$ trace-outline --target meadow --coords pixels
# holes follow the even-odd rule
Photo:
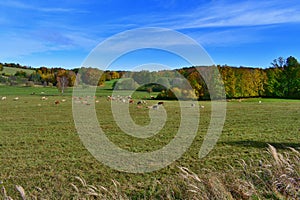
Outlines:
[[[0,72],[3,73],[4,73],[8,75],[13,75],[18,71],[22,71],[28,73],[26,74],[31,74],[36,70],[30,69],[23,69],[11,67],[3,67],[3,71]]]
[[[62,199],[78,198],[79,184],[88,184],[114,191],[115,197],[119,199],[125,196],[131,199],[152,199],[161,198],[180,199],[187,198],[187,191],[184,181],[180,176],[182,169],[188,169],[199,175],[204,174],[208,171],[225,173],[229,170],[242,168],[240,162],[251,163],[258,166],[267,149],[269,143],[280,152],[286,151],[287,147],[300,149],[300,100],[255,98],[255,99],[232,100],[227,103],[227,115],[222,134],[217,144],[207,157],[200,160],[198,154],[209,124],[211,111],[209,101],[198,101],[204,107],[200,109],[200,119],[198,133],[191,146],[182,157],[167,167],[155,172],[140,174],[127,173],[114,170],[96,160],[83,145],[76,131],[72,114],[72,90],[68,89],[62,97],[56,88],[40,87],[28,87],[0,86],[0,97],[7,96],[6,100],[0,101],[0,150],[1,154],[0,171],[1,186],[5,186],[8,194],[14,198],[20,196],[15,189],[15,185],[21,185],[28,195],[49,199]],[[109,139],[124,149],[134,152],[145,152],[160,149],[170,141],[177,132],[180,115],[179,105],[177,101],[164,101],[164,107],[167,112],[168,117],[165,127],[155,136],[145,139],[140,139],[124,134],[115,123],[110,108],[111,102],[106,99],[107,95],[111,95],[110,84],[97,90],[96,99],[100,102],[95,105],[99,122]],[[131,118],[138,124],[143,125],[149,123],[149,108],[137,108],[134,103],[130,107]],[[137,100],[155,95],[140,91],[133,94],[133,98]],[[146,100],[148,105],[154,105],[158,100]],[[67,100],[57,105],[53,102],[63,99]],[[18,101],[12,101],[16,96],[20,97]],[[41,100],[41,96],[47,96],[47,100]]]

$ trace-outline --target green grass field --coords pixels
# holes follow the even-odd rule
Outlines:
[[[29,69],[24,69],[9,67],[3,67],[3,71],[0,72],[3,73],[4,73],[8,75],[13,75],[18,71],[23,71],[27,73],[28,75],[32,74],[35,70]]]
[[[211,111],[209,101],[198,103],[205,106],[200,111],[200,119],[198,133],[190,148],[181,158],[165,168],[155,172],[140,174],[134,174],[116,171],[97,161],[84,147],[76,131],[72,114],[72,89],[68,90],[64,96],[60,95],[56,88],[30,87],[14,87],[0,86],[0,97],[7,96],[6,100],[0,102],[0,151],[1,155],[0,170],[0,179],[12,197],[18,196],[13,185],[20,185],[32,194],[49,199],[71,199],[76,193],[69,183],[76,183],[75,176],[83,177],[90,184],[109,188],[113,185],[112,180],[118,181],[122,192],[133,199],[146,199],[159,197],[162,192],[157,183],[168,186],[178,184],[178,188],[174,190],[174,197],[182,198],[180,188],[181,180],[177,177],[180,172],[178,166],[187,167],[198,174],[205,173],[205,169],[221,171],[231,168],[231,166],[238,167],[241,160],[258,162],[266,151],[267,143],[274,145],[281,151],[287,147],[300,148],[300,100],[270,99],[245,99],[241,102],[234,100],[227,103],[227,115],[222,134],[217,144],[207,157],[201,160],[198,159],[198,153],[209,124]],[[135,152],[153,151],[164,146],[173,138],[177,131],[180,118],[180,112],[178,102],[174,101],[166,101],[164,106],[168,115],[166,124],[162,131],[153,137],[145,139],[138,139],[125,134],[119,129],[115,123],[110,110],[110,102],[106,101],[106,96],[112,93],[108,87],[97,90],[96,99],[100,102],[96,104],[97,116],[101,126],[111,141],[118,144],[121,148]],[[135,122],[142,125],[149,123],[148,108],[139,109],[134,105],[130,105],[130,114]],[[149,96],[147,92],[138,92],[133,95],[137,100]],[[152,105],[158,101],[147,99],[148,105]],[[53,101],[67,99],[56,106]],[[48,100],[42,101],[40,96],[47,96]],[[19,101],[12,101],[15,96],[19,97]],[[36,95],[29,95],[34,91]]]

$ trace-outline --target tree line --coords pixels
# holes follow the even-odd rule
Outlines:
[[[29,85],[40,84],[47,86],[57,86],[63,93],[66,87],[73,87],[79,70],[80,70],[80,77],[77,76],[84,84],[101,86],[105,84],[105,81],[120,80],[114,84],[114,89],[124,90],[129,89],[134,89],[159,92],[158,98],[165,99],[187,98],[210,99],[211,95],[206,81],[208,80],[213,87],[218,89],[214,92],[215,98],[221,96],[222,91],[217,91],[223,83],[224,86],[226,98],[263,97],[288,98],[300,98],[300,65],[298,61],[295,57],[291,56],[285,59],[281,57],[274,59],[269,68],[234,67],[225,65],[189,67],[173,70],[164,70],[151,72],[147,71],[131,72],[133,71],[102,71],[96,68],[86,67],[69,70],[61,68],[53,68],[41,67],[36,69],[11,63],[0,63],[0,71],[5,67],[15,67],[21,70],[12,75],[8,76],[2,73],[0,77],[0,82],[11,81],[11,83],[18,78],[30,83]],[[21,69],[33,69],[33,73],[28,74]],[[217,68],[219,73],[210,69]]]
[[[117,89],[136,89],[161,92],[157,97],[161,99],[169,99],[184,98],[188,99],[195,98],[202,100],[213,98],[215,99],[221,97],[225,89],[226,98],[268,97],[277,98],[300,98],[300,65],[295,57],[291,56],[285,59],[281,57],[274,59],[269,68],[232,67],[226,65],[190,67],[173,70],[165,70],[157,72],[142,71],[140,72],[129,72],[124,75],[123,84],[115,84]],[[209,89],[207,82],[212,86],[209,91]],[[219,70],[212,70],[216,68]],[[222,92],[222,85],[224,89]]]
[[[73,87],[75,83],[76,78],[79,68],[72,69],[70,70],[59,67],[51,68],[43,67],[35,68],[19,65],[21,64],[9,63],[0,63],[0,71],[3,71],[4,67],[20,69],[15,72],[15,74],[7,74],[2,72],[0,76],[0,83],[10,85],[23,85],[30,86],[39,85],[48,86],[52,87],[52,86],[56,87],[63,93],[67,87]],[[80,68],[80,73],[87,84],[92,84],[88,81],[95,80],[92,78],[97,78],[97,83],[95,84],[99,86],[104,85],[105,81],[109,81],[113,79],[119,79],[122,74],[121,70],[120,72],[111,71],[102,71],[98,69],[94,68],[88,68],[82,67],[84,68]],[[28,73],[27,69],[31,69],[33,71],[30,73]],[[99,74],[103,74],[99,80]]]
[[[286,59],[280,57],[276,59],[275,58],[271,64],[271,67],[264,69],[239,67],[241,68],[234,68],[226,66],[220,67],[219,65],[218,67],[223,79],[226,95],[229,98],[252,97],[264,97],[287,98],[300,98],[300,65],[296,58],[291,56]]]

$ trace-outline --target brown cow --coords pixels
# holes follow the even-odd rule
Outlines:
[[[129,103],[133,104],[134,102],[135,101],[131,99],[130,98]]]

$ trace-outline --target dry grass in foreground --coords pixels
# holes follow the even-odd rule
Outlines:
[[[200,174],[196,174],[184,167],[180,167],[179,178],[183,184],[179,187],[175,181],[169,185],[163,185],[157,180],[155,185],[157,193],[149,196],[146,196],[142,199],[173,199],[177,198],[184,199],[203,199],[207,200],[216,199],[289,199],[300,199],[300,152],[290,147],[288,152],[280,153],[272,146],[269,144],[268,153],[259,163],[252,162],[248,163],[241,161],[241,169],[235,169],[233,168],[225,172],[207,171],[207,173]],[[73,199],[131,199],[130,196],[126,195],[118,181],[112,180],[112,185],[109,189],[101,186],[90,185],[81,177],[74,177],[78,181],[69,185],[74,189]],[[51,197],[43,197],[43,192],[40,188],[39,193],[26,193],[22,187],[17,185],[16,189],[22,199],[51,199]],[[3,199],[8,200],[12,199],[6,191],[3,185],[0,197]]]
[[[188,184],[190,194],[189,198],[192,199],[300,199],[300,152],[290,147],[290,152],[282,154],[277,152],[277,150],[269,144],[268,153],[271,157],[267,157],[260,161],[258,164],[252,163],[241,162],[242,169],[238,170],[232,169],[232,170],[222,174],[217,172],[211,172],[206,175],[199,175],[195,174],[188,169],[181,167],[181,175],[186,181],[187,186]]]

